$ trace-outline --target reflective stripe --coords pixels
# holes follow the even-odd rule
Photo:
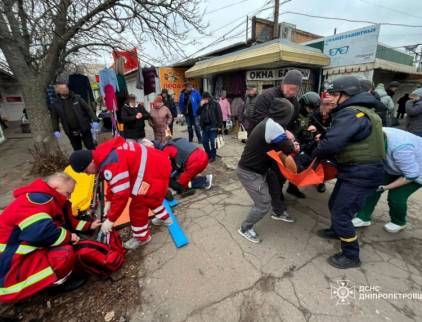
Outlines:
[[[145,232],[137,233],[133,233],[133,237],[145,237],[149,232],[147,229]]]
[[[344,238],[340,237],[340,239],[341,241],[350,243],[356,240],[357,240],[357,235],[353,236],[355,237],[348,238]]]
[[[132,231],[136,232],[141,231],[147,229],[149,225],[147,224],[141,227],[139,227],[131,226],[132,230]]]
[[[118,174],[111,179],[110,184],[111,185],[112,185],[118,182],[118,181],[123,179],[129,177],[129,172],[127,171],[123,172],[122,172]]]
[[[51,216],[46,213],[37,213],[25,219],[21,222],[20,222],[18,226],[22,230],[35,223],[36,222],[47,219],[52,220]]]
[[[165,218],[163,217],[167,217],[169,216],[166,210],[165,209],[160,213],[155,215],[157,216],[154,217],[161,219]]]
[[[19,245],[19,246],[15,252],[15,254],[25,255],[26,254],[30,253],[35,250],[39,248],[38,247],[27,245]],[[7,246],[7,244],[0,243],[0,252],[4,252]]]
[[[140,165],[138,171],[137,177],[134,184],[132,191],[133,196],[134,195],[138,195],[143,179],[145,171],[145,169],[147,161],[147,148],[142,144],[140,144],[141,150],[142,152]]]
[[[60,235],[54,244],[51,245],[53,246],[57,246],[61,244],[65,239],[66,238],[67,230],[63,228],[59,228],[61,229],[61,231]]]
[[[87,222],[88,221],[85,221],[81,220],[76,227],[77,232],[78,231],[82,231]]]
[[[157,214],[157,213],[161,212],[164,208],[164,207],[162,204],[161,206],[153,210],[153,212]]]
[[[54,274],[54,272],[51,267],[48,267],[35,274],[30,276],[25,280],[11,286],[0,288],[0,296],[7,295],[20,292],[24,289],[36,283],[49,276]]]
[[[117,193],[125,190],[129,188],[131,183],[127,182],[116,186],[112,188],[111,187],[111,191],[114,193]]]

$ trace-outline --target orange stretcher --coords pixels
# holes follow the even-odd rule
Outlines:
[[[299,187],[304,187],[312,185],[317,185],[329,180],[336,178],[337,172],[335,166],[329,163],[325,162],[319,162],[317,165],[315,159],[308,168],[303,171],[298,173],[287,167],[286,166],[281,159],[279,153],[273,150],[267,153],[267,154],[277,162],[279,169],[283,176],[290,182],[294,184]]]

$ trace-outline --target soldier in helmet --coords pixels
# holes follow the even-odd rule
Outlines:
[[[331,96],[332,104],[329,108],[332,115],[332,123],[330,128],[315,150],[313,156],[323,159],[334,157],[338,165],[337,181],[329,201],[329,207],[331,215],[331,227],[317,232],[322,237],[328,239],[340,239],[342,252],[329,257],[327,262],[334,267],[343,269],[360,266],[359,251],[359,246],[355,229],[351,221],[354,216],[362,207],[367,196],[376,191],[377,187],[382,184],[384,175],[383,161],[385,154],[384,139],[382,129],[382,121],[374,109],[370,108],[371,104],[376,104],[376,98],[361,90],[359,80],[352,76],[341,76],[330,83],[327,89]]]

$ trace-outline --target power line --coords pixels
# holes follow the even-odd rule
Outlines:
[[[375,22],[363,20],[354,20],[345,18],[331,17],[327,17],[296,12],[291,11],[287,11],[280,14],[282,15],[287,14],[291,14],[304,16],[314,18],[324,19],[331,20],[337,20],[351,22],[363,23],[376,24],[392,26],[396,26],[414,28],[422,28],[422,25],[415,25],[401,24],[395,23],[379,22]]]
[[[392,8],[379,4],[373,3],[369,1],[365,0],[358,0],[360,1],[367,4],[382,8],[395,12],[408,16],[414,17],[420,19],[422,19],[422,17],[421,16],[417,16],[397,9]]]
[[[234,6],[238,4],[243,3],[248,1],[250,0],[244,0],[231,4],[212,10],[207,12],[206,11],[204,15],[206,15],[217,12],[224,9]]]
[[[210,43],[184,58],[185,60],[190,58],[192,57],[203,50],[216,45],[218,41],[223,40],[225,41],[229,39],[224,38],[245,23],[243,21],[237,25],[229,31],[224,34],[217,39]],[[247,14],[242,17],[237,18],[233,21],[235,21],[238,19],[244,18],[250,15],[255,15],[260,13],[265,10],[269,9],[264,7],[269,4],[272,0],[267,0],[262,7]],[[224,26],[220,27],[220,29],[225,27],[225,26],[233,24],[233,22],[231,22],[231,23]],[[214,30],[213,32],[217,31],[218,30]]]

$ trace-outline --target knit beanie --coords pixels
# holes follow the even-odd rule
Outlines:
[[[422,98],[422,88],[418,88],[412,92],[409,96],[419,96],[417,97]]]
[[[283,86],[284,85],[286,84],[300,86],[302,85],[302,82],[303,76],[301,72],[297,70],[293,69],[288,71],[282,81]]]
[[[73,170],[78,173],[83,172],[88,166],[91,163],[92,159],[92,151],[90,150],[77,150],[72,153],[69,159],[69,162]]]
[[[294,107],[292,103],[288,100],[284,98],[275,98],[272,102],[268,112],[268,116],[274,120],[277,123],[284,127],[288,124],[289,124],[293,116],[294,112]]]

